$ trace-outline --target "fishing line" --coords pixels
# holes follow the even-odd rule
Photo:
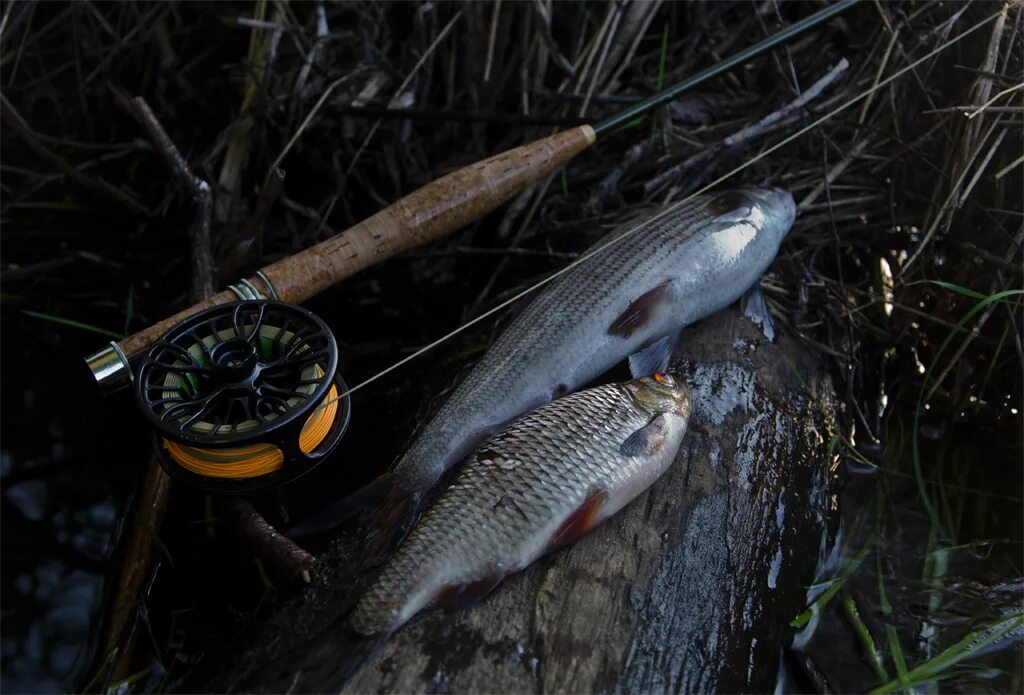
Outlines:
[[[513,304],[535,290],[545,285],[598,254],[658,221],[670,215],[682,206],[793,141],[912,70],[922,63],[960,41],[992,21],[1002,14],[1001,10],[971,27],[880,82],[819,118],[732,170],[686,197],[601,245],[582,255],[571,263],[448,333],[342,393],[337,399],[347,398],[353,393],[379,379],[450,339],[476,324]],[[616,116],[615,123],[621,122],[621,116]]]
[[[300,302],[359,270],[408,248],[447,234],[492,210],[528,185],[556,169],[593,143],[597,135],[616,129],[623,119],[655,107],[750,58],[772,48],[853,6],[861,0],[839,0],[732,56],[679,83],[646,98],[624,112],[594,125],[585,125],[548,136],[446,174],[336,236],[269,265],[256,273],[273,299],[286,298],[291,302]],[[242,300],[258,299],[262,293],[249,286],[250,279],[241,282],[177,314],[86,357],[87,364],[100,385],[111,391],[128,384],[133,375],[132,360],[178,321],[211,306],[233,301],[232,291]],[[291,148],[311,121],[312,114],[303,121],[283,152]],[[428,49],[429,54],[461,15],[457,14]],[[312,109],[315,113],[325,102],[326,92]],[[275,288],[264,272],[281,284],[279,293]],[[433,212],[425,219],[420,211],[427,205]],[[327,88],[329,93],[341,84],[340,79]],[[461,192],[452,198],[452,190]]]

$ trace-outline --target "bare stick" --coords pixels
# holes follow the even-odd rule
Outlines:
[[[483,78],[483,82],[489,82],[493,64],[495,46],[498,22],[501,9],[501,0],[496,0],[493,6],[489,35],[489,43]]]
[[[562,54],[558,45],[552,34],[548,12],[542,0],[535,0],[532,4],[533,10],[540,20],[540,25],[541,29],[540,34],[542,39],[557,67],[565,74],[568,79],[573,79],[576,75],[575,70],[571,62]]]
[[[623,13],[621,7],[617,5],[612,5],[616,10],[614,14],[613,19],[591,79],[590,86],[587,91],[582,105],[579,112],[580,117],[584,116],[602,73],[608,53],[614,41]]]
[[[267,216],[282,190],[285,174],[283,169],[275,168],[262,187],[253,210],[251,214],[239,233],[238,240],[230,257],[224,265],[231,267],[241,263],[252,246]]]
[[[816,200],[825,191],[825,187],[833,182],[863,153],[866,148],[874,139],[869,136],[858,142],[845,157],[829,170],[824,181],[815,186],[813,190],[798,203],[798,210],[802,212]]]
[[[807,106],[809,102],[816,98],[849,67],[848,61],[844,58],[833,68],[798,97],[773,113],[769,114],[756,123],[746,127],[727,137],[720,146],[713,148],[706,148],[660,174],[645,184],[645,193],[651,193],[679,174],[714,156],[723,149],[739,147],[770,132],[787,118],[799,110]],[[820,195],[820,190],[814,196]]]
[[[181,183],[192,193],[196,201],[197,211],[192,230],[193,278],[193,301],[199,302],[208,299],[213,293],[212,262],[209,234],[212,200],[208,183],[192,175],[185,160],[160,124],[144,99],[137,97],[131,102],[134,109]],[[238,533],[256,554],[273,566],[279,573],[292,578],[308,571],[314,560],[311,555],[274,530],[248,503],[240,500],[228,500],[223,506]]]
[[[844,72],[849,66],[848,60],[844,57],[824,76],[817,81],[797,98],[782,108],[764,117],[757,123],[747,127],[726,138],[724,142],[726,147],[733,147],[755,137],[760,132],[780,121],[790,114],[802,108],[818,96]]]
[[[135,614],[143,584],[149,575],[156,546],[155,540],[164,518],[169,497],[170,479],[152,456],[146,464],[146,474],[130,512],[134,522],[127,526],[121,570],[117,579],[117,587],[106,615],[100,647],[101,651],[95,656],[100,669],[106,669],[106,680],[122,679],[128,672],[128,657],[132,653],[130,646],[135,628],[129,629],[129,621]]]
[[[100,178],[94,178],[83,173],[73,165],[47,147],[5,96],[0,95],[0,111],[4,120],[20,137],[24,143],[41,157],[63,172],[71,179],[86,189],[97,192],[109,198],[134,213],[150,218],[153,214],[132,196]]]
[[[222,505],[222,511],[225,519],[237,534],[263,562],[270,566],[275,573],[289,580],[301,578],[308,582],[310,570],[315,562],[315,557],[276,531],[247,501],[237,498],[229,498]]]
[[[212,204],[210,187],[204,180],[192,174],[185,159],[169,137],[144,98],[136,96],[130,103],[134,114],[147,130],[158,150],[164,157],[169,167],[180,183],[191,194],[196,207],[196,213],[191,232],[192,287],[191,292],[193,301],[200,301],[213,294],[213,262],[210,250],[210,223]]]

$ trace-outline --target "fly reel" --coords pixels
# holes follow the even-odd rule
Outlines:
[[[152,426],[159,460],[172,478],[217,494],[249,494],[280,486],[312,470],[334,449],[348,426],[350,411],[349,391],[337,371],[338,353],[334,336],[322,319],[302,307],[275,301],[252,300],[217,306],[187,318],[172,328],[147,350],[135,371],[134,388],[140,410]]]

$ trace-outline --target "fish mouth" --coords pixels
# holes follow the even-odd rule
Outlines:
[[[766,228],[773,228],[780,236],[784,236],[792,226],[795,220],[797,209],[791,192],[775,187],[742,187],[742,191],[757,203],[761,209],[764,216]]]
[[[667,374],[658,374],[653,377],[642,377],[632,382],[626,382],[626,387],[632,394],[636,401],[649,407],[656,409],[666,408],[686,417],[690,415],[691,403],[691,394],[689,386],[678,377]]]

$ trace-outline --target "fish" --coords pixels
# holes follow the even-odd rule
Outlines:
[[[465,458],[483,439],[520,414],[579,389],[628,357],[633,377],[665,370],[680,329],[731,304],[753,286],[775,257],[797,211],[791,193],[780,189],[746,187],[697,197],[634,232],[635,224],[611,233],[630,236],[590,256],[548,284],[506,328],[388,472],[289,531],[292,538],[324,531],[361,514],[363,567],[378,565],[410,528],[423,501],[445,473]]]
[[[277,671],[258,679],[264,688],[285,682],[298,691],[337,689],[371,656],[375,649],[419,612],[430,607],[458,605],[482,599],[507,576],[524,569],[541,556],[575,541],[648,489],[675,462],[691,413],[690,388],[669,373],[655,376],[602,385],[565,396],[514,420],[507,428],[483,442],[458,471],[450,484],[432,503],[341,622],[323,638],[278,661]]]

